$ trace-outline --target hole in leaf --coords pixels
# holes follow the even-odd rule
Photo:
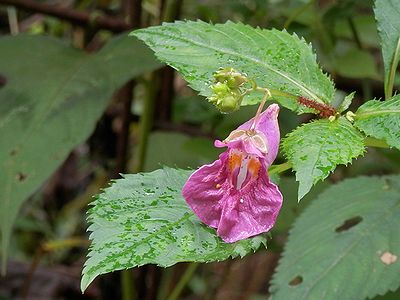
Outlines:
[[[290,287],[291,286],[295,286],[300,284],[304,281],[303,280],[302,276],[299,275],[295,277],[289,282]]]
[[[6,77],[4,77],[4,76],[0,74],[0,87],[4,87],[2,86],[6,85],[7,81]]]
[[[21,172],[17,173],[16,178],[16,179],[21,182],[25,180],[26,179],[28,175],[24,173]]]
[[[387,251],[380,256],[380,259],[384,264],[389,265],[395,263],[397,260],[397,256]]]
[[[335,229],[335,231],[339,233],[340,232],[346,231],[350,229],[360,223],[363,219],[361,216],[358,216],[345,220],[343,224]]]

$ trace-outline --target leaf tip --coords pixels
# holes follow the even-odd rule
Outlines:
[[[81,280],[80,288],[83,295],[88,286],[92,281],[91,279],[90,281],[85,273],[83,273]]]
[[[298,204],[304,196],[311,190],[312,184],[305,183],[301,181],[299,181],[298,198]]]

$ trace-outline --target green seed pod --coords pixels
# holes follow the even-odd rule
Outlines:
[[[237,89],[247,81],[247,77],[232,68],[223,68],[225,69],[221,69],[215,73],[213,75],[216,81],[221,83],[225,83],[232,89]]]
[[[243,97],[242,96],[239,92],[230,92],[223,94],[215,95],[209,98],[209,101],[216,106],[219,111],[223,113],[230,113],[235,111],[239,109]]]
[[[241,98],[242,97],[238,97],[233,94],[229,95],[224,98],[220,99],[219,100],[216,105],[217,108],[223,113],[231,113],[238,110],[240,108]]]
[[[212,86],[211,87],[212,91],[217,95],[222,96],[229,94],[231,91],[231,90],[227,84],[225,83],[218,82]]]

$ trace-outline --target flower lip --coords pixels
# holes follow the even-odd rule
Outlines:
[[[247,154],[238,149],[233,148],[228,151],[228,176],[229,182],[231,187],[233,187],[238,191],[252,182],[258,178],[261,167],[260,159],[256,156]]]

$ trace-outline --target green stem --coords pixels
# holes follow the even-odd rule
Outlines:
[[[369,147],[386,148],[390,148],[390,147],[385,141],[377,139],[370,137],[366,137],[364,141],[365,146]]]
[[[361,80],[361,83],[362,91],[364,99],[371,99],[373,98],[373,94],[371,80],[367,79],[369,78],[365,78]]]
[[[123,270],[121,273],[121,283],[122,295],[122,299],[127,300],[133,300],[137,299],[136,294],[134,283],[134,279],[132,269],[127,269],[129,270]]]
[[[328,58],[332,58],[333,40],[329,33],[328,32],[322,20],[323,17],[321,13],[320,14],[317,12],[321,12],[321,8],[319,7],[318,2],[316,2],[315,9],[316,13],[315,14],[315,20],[314,24],[313,29],[315,32],[314,34],[317,36],[321,46],[327,55]]]
[[[10,31],[11,35],[17,35],[19,32],[19,28],[17,12],[16,8],[12,6],[8,6],[7,8],[7,12],[9,24]]]
[[[167,298],[168,290],[171,284],[173,272],[173,268],[169,267],[171,268],[166,268],[162,269],[162,275],[158,289],[157,294],[157,300],[163,300]]]
[[[392,96],[393,90],[394,80],[396,73],[397,66],[399,62],[400,56],[400,39],[399,37],[393,58],[391,62],[389,74],[387,76],[385,82],[385,99],[387,100],[391,98]]]
[[[304,12],[313,4],[314,0],[310,0],[309,2],[304,5],[300,6],[299,8],[295,10],[293,14],[290,15],[284,24],[284,28],[287,29],[296,18]]]
[[[264,89],[264,95],[261,101],[255,116],[254,119],[253,123],[250,128],[250,130],[254,130],[254,129],[258,123],[260,115],[265,104],[268,98],[269,98],[272,96],[269,90],[268,89]]]
[[[146,90],[144,100],[144,105],[142,114],[140,120],[139,128],[139,133],[137,149],[135,152],[133,163],[133,173],[137,173],[142,171],[145,163],[147,146],[148,142],[148,138],[152,128],[153,122],[153,118],[155,103],[155,94],[157,90],[157,85],[154,84],[156,76],[155,74],[150,75],[150,80],[145,86]],[[133,270],[129,269],[130,270],[123,270],[121,274],[122,300],[133,300],[137,299],[137,294],[134,283]]]
[[[172,22],[175,20],[179,19],[179,14],[181,9],[182,3],[183,0],[167,0],[165,6],[165,10],[161,18],[160,18],[162,22]]]
[[[189,265],[182,276],[177,284],[171,294],[167,299],[168,300],[174,300],[178,299],[178,298],[186,285],[189,282],[193,275],[199,265],[198,263],[190,263]]]
[[[271,89],[263,87],[258,87],[254,81],[253,83],[253,87],[245,90],[242,94],[242,96],[244,96],[256,91],[264,93],[264,97],[269,98],[279,97],[283,97],[294,100],[296,102],[297,102],[299,97],[295,95],[278,90],[274,89]]]
[[[142,114],[140,119],[139,130],[139,142],[137,148],[135,152],[133,168],[133,172],[136,173],[141,172],[143,169],[146,157],[146,153],[149,135],[151,131],[153,124],[153,118],[155,106],[155,94],[158,89],[155,86],[156,77],[153,73],[148,84],[146,87],[146,94],[144,98],[144,105]]]
[[[292,164],[290,162],[286,162],[278,165],[272,165],[269,170],[269,174],[271,175],[274,174],[278,174],[283,172],[291,168],[292,168]]]
[[[361,49],[363,49],[363,44],[362,46],[361,40],[358,33],[354,22],[352,18],[350,16],[347,20],[351,31],[354,39],[358,48]]]
[[[296,100],[297,101],[298,96],[278,90],[273,89],[269,89],[260,87],[256,87],[255,91],[256,90],[265,93],[267,89],[273,98],[274,96],[283,97],[284,97]]]

